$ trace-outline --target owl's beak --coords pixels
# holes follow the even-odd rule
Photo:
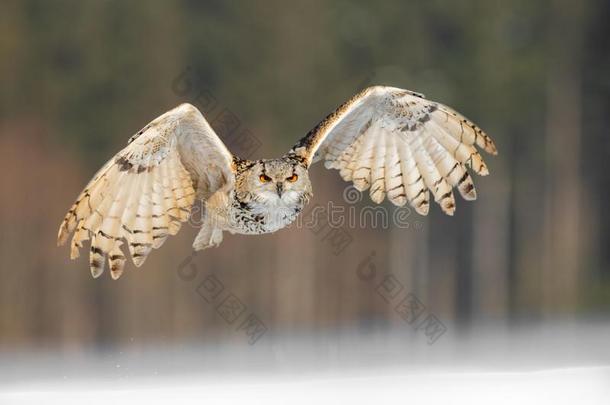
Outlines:
[[[282,196],[283,188],[283,183],[281,182],[279,182],[276,184],[277,192],[280,198]]]

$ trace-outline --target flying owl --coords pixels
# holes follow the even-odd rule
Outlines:
[[[129,139],[128,145],[105,164],[81,193],[63,220],[58,233],[58,245],[63,245],[73,232],[70,258],[77,258],[85,240],[90,239],[90,267],[93,277],[101,276],[107,261],[112,279],[121,277],[126,260],[123,244],[127,244],[133,263],[139,268],[152,250],[161,247],[168,236],[176,234],[189,215],[196,198],[202,200],[204,207],[203,224],[193,244],[195,251],[219,245],[225,232],[254,235],[274,232],[292,223],[312,197],[312,188],[308,174],[311,164],[323,159],[326,168],[339,170],[340,176],[361,191],[369,190],[371,200],[379,204],[386,198],[398,207],[408,203],[420,214],[425,215],[429,212],[430,194],[446,214],[453,215],[455,209],[454,186],[465,200],[476,200],[476,192],[467,166],[479,175],[488,175],[488,169],[474,145],[496,156],[497,151],[493,142],[478,126],[447,106],[424,98],[421,94],[393,87],[373,86],[362,91],[337,108],[280,158],[253,160],[240,159],[229,151],[198,109],[189,104],[182,104],[155,119]]]

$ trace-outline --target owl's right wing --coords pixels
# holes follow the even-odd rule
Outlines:
[[[161,247],[168,235],[175,235],[189,216],[196,195],[204,199],[220,189],[230,189],[234,183],[234,173],[232,167],[233,156],[218,137],[198,109],[189,104],[183,104],[152,121],[130,139],[128,145],[103,166],[81,193],[61,224],[58,235],[58,245],[63,245],[74,231],[71,246],[71,259],[77,258],[85,240],[91,239],[90,266],[93,277],[101,275],[108,259],[112,278],[117,279],[122,273],[126,259],[121,247],[125,239],[135,266],[141,266],[152,249]]]

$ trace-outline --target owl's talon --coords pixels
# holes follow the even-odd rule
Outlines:
[[[216,247],[220,245],[223,239],[222,230],[216,228],[210,229],[210,227],[205,226],[202,227],[193,244],[193,249],[197,251],[206,249],[212,247]]]

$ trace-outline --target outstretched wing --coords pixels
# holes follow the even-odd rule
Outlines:
[[[378,204],[386,197],[394,204],[402,207],[408,200],[418,213],[426,215],[429,209],[429,193],[431,190],[435,200],[446,214],[452,215],[456,209],[452,188],[456,186],[465,200],[476,200],[476,192],[471,178],[466,168],[467,165],[479,175],[488,175],[488,170],[475,145],[494,155],[498,153],[491,139],[473,123],[447,106],[425,99],[423,95],[399,88],[376,86],[366,89],[336,109],[296,144],[290,152],[302,158],[307,165],[324,158],[326,168],[338,169],[343,179],[352,182],[358,190],[363,191],[370,188],[370,198]]]
[[[183,104],[152,121],[129,140],[128,145],[103,166],[81,193],[61,224],[58,235],[58,245],[64,244],[72,232],[71,259],[77,258],[85,240],[91,239],[90,266],[93,277],[101,275],[108,259],[112,278],[116,279],[122,274],[125,261],[122,245],[125,240],[135,266],[141,266],[152,249],[160,247],[168,236],[176,234],[187,219],[196,196],[206,198],[216,191],[233,186],[232,155],[214,132],[201,113],[193,105]]]

